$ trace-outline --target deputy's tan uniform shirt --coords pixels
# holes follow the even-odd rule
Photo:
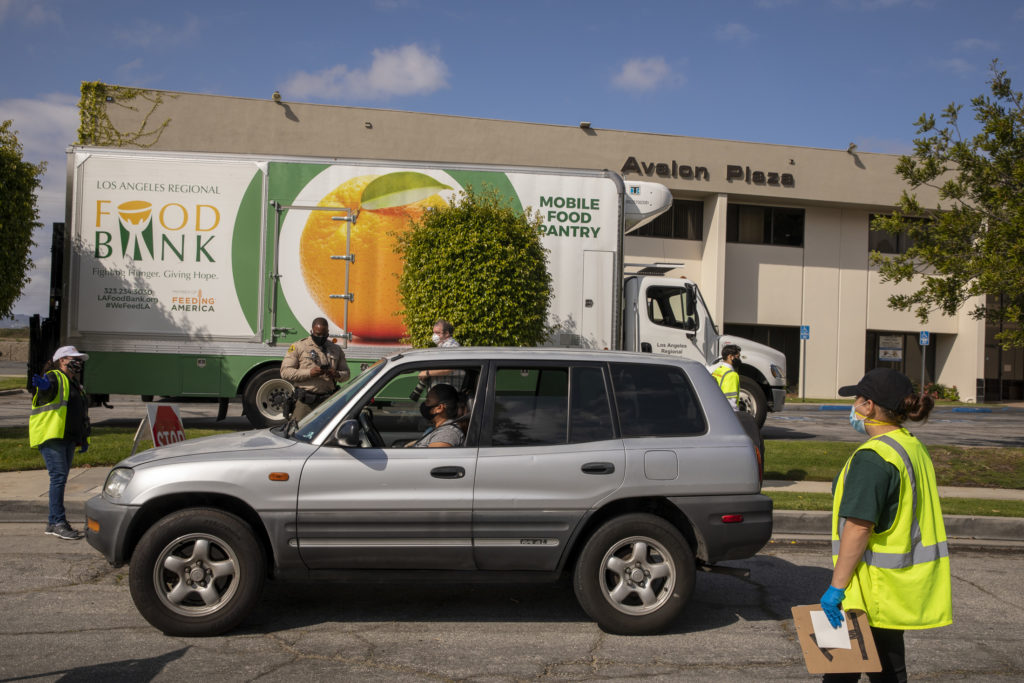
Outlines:
[[[292,344],[281,364],[281,376],[298,388],[318,394],[332,393],[335,388],[335,381],[323,374],[316,376],[311,376],[311,369],[327,364],[338,372],[337,382],[349,379],[349,372],[342,349],[331,341],[326,341],[322,349],[314,343],[311,338],[307,337]]]

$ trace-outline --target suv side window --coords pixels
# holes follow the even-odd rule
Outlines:
[[[492,446],[511,446],[565,444],[567,436],[569,372],[567,367],[546,367],[518,368],[500,367],[496,369],[491,440]]]
[[[700,404],[695,392],[681,369],[660,365],[613,363],[611,369],[613,387],[623,437],[680,436],[703,434],[706,430],[706,424]]]
[[[578,443],[611,439],[615,438],[614,431],[614,421],[611,414],[608,387],[607,389],[604,372],[598,367],[579,366],[571,368],[571,398],[569,443]]]
[[[611,439],[615,437],[609,395],[604,372],[599,366],[545,366],[528,368],[498,368],[495,375],[495,391],[491,446],[528,446],[557,445]]]

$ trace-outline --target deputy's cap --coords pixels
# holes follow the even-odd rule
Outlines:
[[[898,410],[904,398],[915,392],[909,379],[900,372],[887,368],[874,368],[865,374],[856,385],[843,386],[838,391],[838,396],[859,396],[869,399],[891,411]]]
[[[88,354],[79,352],[76,347],[68,345],[70,346],[64,346],[57,349],[53,356],[53,361],[57,361],[65,357],[73,357],[80,358],[87,361],[89,357]]]

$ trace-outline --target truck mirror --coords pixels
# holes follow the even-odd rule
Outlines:
[[[360,439],[360,429],[358,421],[353,419],[349,419],[342,422],[335,431],[334,437],[340,445],[349,446],[359,446],[361,442]]]
[[[697,306],[697,301],[695,293],[692,288],[688,287],[684,291],[684,329],[691,330],[696,330],[698,327]]]

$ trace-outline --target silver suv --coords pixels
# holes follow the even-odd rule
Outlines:
[[[568,571],[581,606],[604,630],[625,635],[663,631],[680,613],[692,592],[696,568],[756,554],[772,535],[771,500],[760,493],[762,467],[759,452],[703,365],[664,357],[620,352],[478,347],[402,352],[367,369],[297,425],[208,437],[147,451],[122,461],[108,475],[103,492],[87,503],[87,538],[115,567],[130,562],[130,591],[137,608],[152,625],[170,635],[215,635],[237,626],[254,606],[267,577],[350,578],[363,571],[402,577],[455,573],[460,579],[478,577],[556,579]]]

